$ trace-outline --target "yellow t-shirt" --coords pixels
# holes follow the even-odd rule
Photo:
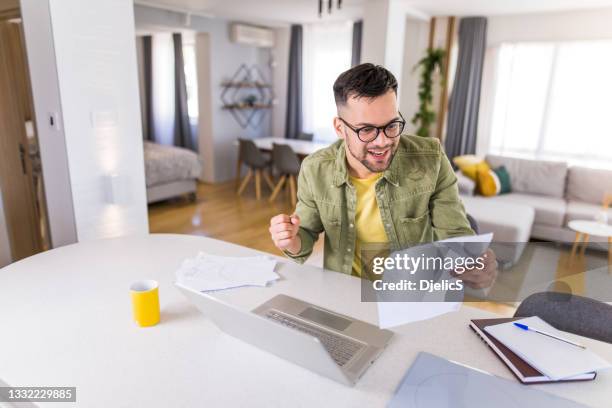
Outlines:
[[[365,179],[361,179],[350,176],[350,180],[356,190],[356,196],[357,200],[355,216],[356,239],[354,251],[354,257],[352,265],[352,274],[355,276],[361,276],[361,248],[363,244],[370,243],[387,243],[388,239],[384,228],[376,198],[375,186],[377,181],[382,177],[382,172]]]

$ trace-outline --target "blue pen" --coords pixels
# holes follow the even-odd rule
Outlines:
[[[586,350],[586,347],[580,344],[573,342],[569,340],[565,339],[559,337],[543,331],[530,327],[524,324],[518,323],[515,322],[514,325],[519,328],[526,331],[530,331],[543,335],[550,337],[581,348]]]

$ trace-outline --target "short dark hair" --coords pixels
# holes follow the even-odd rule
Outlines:
[[[397,95],[397,80],[391,72],[382,66],[369,63],[363,63],[348,70],[339,75],[333,86],[335,100],[337,106],[346,104],[348,98],[352,97],[361,98],[361,97],[372,98],[380,96],[392,89]]]

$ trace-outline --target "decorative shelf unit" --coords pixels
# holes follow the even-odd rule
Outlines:
[[[271,109],[273,97],[272,85],[266,82],[261,70],[255,65],[249,67],[242,63],[230,80],[222,82],[222,91],[221,96],[222,108],[229,111],[243,129],[249,127],[258,128],[261,124],[269,109]]]

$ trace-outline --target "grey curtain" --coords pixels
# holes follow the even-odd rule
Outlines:
[[[152,82],[152,36],[142,36],[143,54],[143,69],[144,97],[145,123],[143,124],[144,140],[155,141],[155,133],[153,115],[153,105]]]
[[[302,130],[302,53],[303,31],[301,25],[291,25],[291,31],[289,56],[288,79],[287,102],[286,120],[285,127],[285,137],[291,139],[296,138]]]
[[[362,42],[363,24],[363,20],[355,21],[353,25],[352,44],[352,59],[351,66],[355,66],[361,64],[361,50]]]
[[[485,17],[469,17],[460,19],[458,44],[459,52],[456,73],[452,92],[449,103],[448,129],[445,144],[446,154],[451,159],[456,156],[475,153],[476,145],[479,105],[484,57],[486,44],[487,21]]]
[[[193,150],[195,150],[191,132],[191,127],[188,113],[186,84],[185,75],[183,54],[182,41],[182,37],[180,33],[173,33],[174,56],[175,76],[175,106],[174,141],[174,146],[184,147]]]

